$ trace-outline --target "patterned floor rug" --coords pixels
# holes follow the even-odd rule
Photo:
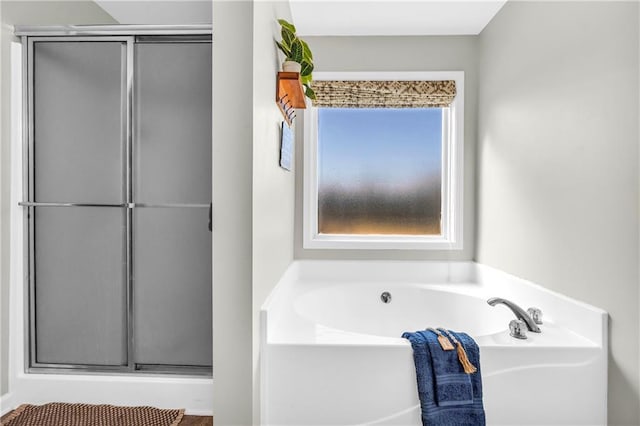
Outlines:
[[[141,426],[178,426],[184,414],[184,409],[161,409],[150,407],[125,407],[106,405],[72,404],[68,403],[51,403],[43,405],[38,405],[23,404],[1,422],[3,426]]]

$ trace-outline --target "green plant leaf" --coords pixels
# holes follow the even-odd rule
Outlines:
[[[301,63],[301,73],[300,71],[301,76],[311,76],[311,74],[314,68],[313,64],[303,60]]]
[[[302,84],[307,85],[309,85],[310,84],[312,80],[312,74],[304,75],[301,74],[300,79]]]
[[[313,56],[311,51],[308,45],[304,40],[300,39],[301,44],[302,42],[303,50],[303,55],[305,60],[307,60],[307,62],[312,63],[313,61]]]
[[[296,33],[296,29],[294,25],[283,19],[278,19],[278,23],[284,28],[285,28],[289,29],[292,33]]]
[[[277,41],[276,42],[276,43],[279,48],[284,54],[287,57],[291,56],[290,55],[290,50],[285,48],[282,44]]]
[[[294,33],[288,29],[284,27],[283,26],[281,33],[282,39],[282,43],[285,48],[291,48],[293,43],[297,39]]]
[[[296,62],[301,63],[303,59],[303,49],[302,44],[299,39],[294,39],[291,45],[291,52],[290,59]]]
[[[312,88],[308,86],[305,86],[305,96],[313,100],[316,100],[316,95]]]

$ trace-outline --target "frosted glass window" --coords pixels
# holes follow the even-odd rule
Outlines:
[[[443,108],[404,108],[400,109],[384,108],[318,108],[318,234],[395,235],[440,235],[442,214]]]

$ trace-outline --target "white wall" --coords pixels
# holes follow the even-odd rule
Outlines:
[[[21,24],[114,24],[114,19],[91,1],[10,1],[2,0],[0,4],[0,16],[2,25],[0,41],[0,187],[0,275],[0,395],[10,391],[7,380],[8,372],[8,310],[10,283],[9,211],[10,205],[11,148],[10,107],[11,103],[10,94],[11,75],[10,52],[10,44],[14,41],[12,25]]]
[[[296,175],[295,257],[301,259],[382,259],[471,260],[474,254],[474,225],[475,205],[474,182],[477,87],[477,36],[437,36],[435,37],[304,37],[313,52],[317,71],[457,71],[461,70],[465,72],[465,86],[464,197],[464,223],[463,250],[452,251],[410,250],[318,250],[304,249],[302,245],[303,161],[302,143],[303,133],[300,119],[297,132]]]
[[[609,423],[615,425],[640,424],[638,382],[639,195],[639,130],[638,2],[509,2],[480,35],[478,198],[477,260],[607,310],[610,315],[609,402]]]
[[[253,401],[254,425],[259,422],[260,383],[259,378],[259,344],[260,308],[267,297],[293,259],[294,221],[294,196],[295,170],[287,171],[279,167],[280,137],[280,126],[283,118],[275,102],[276,75],[280,68],[281,59],[275,41],[280,39],[280,27],[276,20],[282,18],[291,22],[291,14],[288,1],[259,1],[254,3],[253,42],[253,217],[252,225],[253,235],[252,241],[253,279],[253,372],[254,376]]]
[[[9,207],[10,197],[10,158],[11,154],[10,137],[10,98],[5,94],[10,93],[10,64],[11,30],[2,20],[0,38],[0,65],[1,69],[0,94],[1,109],[0,128],[0,266],[0,396],[9,392],[8,374],[9,370],[8,364],[9,346],[9,314],[10,252],[6,247],[9,241],[10,211]],[[0,17],[4,17],[1,12],[2,7],[0,3]]]
[[[212,8],[213,4],[212,0],[180,0],[176,1],[164,0],[159,1],[115,0],[95,0],[95,2],[121,24],[168,24],[172,25],[187,24],[211,24],[212,20]]]
[[[0,128],[0,240],[0,395],[4,395],[9,391],[8,374],[9,334],[9,312],[10,252],[6,247],[9,241],[10,210],[9,206],[10,198],[10,160],[11,154],[10,137],[11,127],[9,123],[10,115],[10,98],[5,94],[10,93],[10,52],[12,36],[10,27],[2,20],[0,38],[0,65],[1,69],[0,94],[1,109]],[[2,5],[0,5],[0,16],[4,17],[1,12]]]
[[[252,136],[252,87],[253,3],[249,1],[226,2],[217,0],[213,6],[213,25],[214,29],[213,56],[213,235],[214,246],[213,339],[214,414],[216,425],[250,425],[252,420],[252,321]]]
[[[214,316],[214,415],[216,425],[246,425],[259,423],[259,312],[262,304],[293,258],[294,173],[279,168],[280,128],[282,117],[275,103],[276,76],[280,63],[274,39],[279,37],[278,17],[290,20],[289,2],[285,1],[261,2],[238,1],[234,2],[214,2]]]

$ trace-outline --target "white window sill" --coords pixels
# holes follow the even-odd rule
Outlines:
[[[439,235],[435,236],[380,235],[368,235],[356,236],[352,234],[346,235],[333,234],[331,235],[324,235],[320,234],[305,238],[304,247],[310,249],[331,249],[378,250],[390,249],[395,250],[462,250],[462,240],[454,241]]]

